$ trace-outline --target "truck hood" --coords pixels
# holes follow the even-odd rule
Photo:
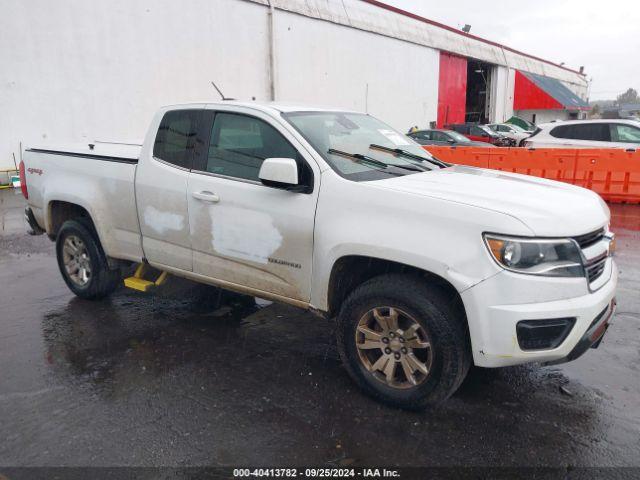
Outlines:
[[[563,183],[530,176],[464,166],[454,166],[445,169],[376,181],[375,185],[388,189],[465,204],[476,207],[499,212],[517,218],[527,226],[538,236],[575,236],[591,232],[606,225],[610,217],[609,209],[601,198],[593,192],[579,187]]]

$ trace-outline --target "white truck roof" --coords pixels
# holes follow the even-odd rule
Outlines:
[[[210,107],[223,106],[234,106],[257,109],[264,111],[290,112],[305,111],[319,111],[334,112],[336,111],[354,113],[363,113],[339,107],[302,104],[291,102],[247,101],[226,100],[224,101],[205,101],[184,103],[167,105],[162,108],[173,109],[197,105]]]

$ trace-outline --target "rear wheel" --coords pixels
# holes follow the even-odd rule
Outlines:
[[[350,375],[363,390],[376,398],[399,407],[415,409],[437,404],[445,400],[455,392],[466,376],[470,363],[470,352],[464,317],[443,289],[426,283],[418,278],[402,275],[383,275],[364,283],[351,294],[342,306],[338,320],[338,348],[343,362]]]
[[[66,284],[75,295],[87,299],[98,299],[107,296],[116,289],[121,279],[120,270],[109,268],[107,259],[91,223],[82,219],[66,221],[59,230],[56,241],[56,249],[58,265]]]

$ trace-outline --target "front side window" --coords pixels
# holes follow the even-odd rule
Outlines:
[[[206,171],[221,175],[255,181],[259,181],[259,171],[263,161],[268,158],[298,158],[298,152],[274,127],[259,119],[241,114],[217,113],[215,117],[211,133],[206,166]]]
[[[640,143],[640,128],[629,125],[623,124],[611,124],[611,136],[612,141],[616,142],[631,143]]]
[[[467,143],[471,141],[468,138],[461,134],[457,132],[453,131],[450,131],[445,134],[450,138],[451,138],[458,143]]]
[[[201,110],[174,110],[165,113],[161,121],[154,144],[153,152],[153,156],[157,158],[180,167],[191,169],[198,131],[198,124],[201,117]]]
[[[374,117],[364,114],[345,112],[312,111],[283,113],[282,116],[303,136],[337,173],[346,178],[356,181],[375,180],[416,173],[440,168],[429,161],[433,157],[411,138],[397,131]],[[407,157],[407,153],[412,154],[415,158]]]
[[[433,140],[436,141],[443,142],[447,142],[449,139],[449,137],[445,134],[441,132],[433,132],[432,135]]]
[[[485,130],[482,128],[478,126],[472,126],[470,132],[471,135],[478,136],[490,136],[489,129]]]

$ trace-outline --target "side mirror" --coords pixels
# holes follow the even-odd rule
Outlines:
[[[455,140],[451,138],[448,138],[447,140],[447,144],[448,143],[452,144],[455,143]]]
[[[259,177],[262,183],[266,186],[283,189],[295,189],[298,185],[298,168],[297,163],[294,159],[288,158],[266,158],[262,164],[259,173]]]

